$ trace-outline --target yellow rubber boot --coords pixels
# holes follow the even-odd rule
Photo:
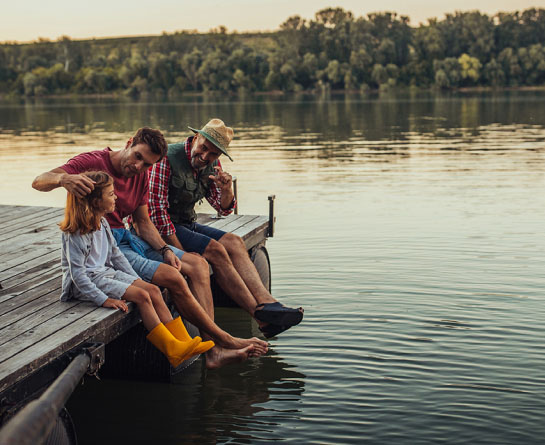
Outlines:
[[[181,341],[191,341],[192,339],[187,330],[180,316],[167,323],[165,323],[165,327],[170,331],[175,338]],[[212,348],[216,344],[212,341],[201,342],[193,352],[195,354],[200,354],[205,352]]]
[[[158,349],[165,355],[173,367],[177,367],[185,360],[196,354],[194,351],[201,343],[201,337],[196,337],[189,341],[180,341],[176,339],[164,325],[161,323],[151,330],[147,336],[147,339]]]

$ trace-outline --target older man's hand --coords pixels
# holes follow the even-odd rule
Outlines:
[[[230,190],[232,186],[232,176],[228,173],[222,170],[220,166],[215,166],[216,174],[214,175],[210,175],[209,178],[214,181],[215,184],[223,191]]]

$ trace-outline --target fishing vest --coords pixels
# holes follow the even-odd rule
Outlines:
[[[210,182],[209,175],[215,175],[214,166],[219,165],[217,160],[198,172],[196,177],[186,153],[184,142],[168,145],[167,157],[170,164],[171,171],[169,183],[169,206],[168,210],[172,222],[179,224],[189,224],[196,221],[197,215],[194,209],[196,203],[200,200],[207,196],[210,188]]]

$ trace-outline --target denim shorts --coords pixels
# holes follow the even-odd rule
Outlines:
[[[184,225],[174,224],[177,236],[185,251],[190,252],[196,252],[202,255],[212,238],[217,241],[227,232],[204,225],[193,223],[188,225]]]
[[[102,269],[96,273],[92,271],[88,271],[87,274],[90,280],[93,284],[110,298],[115,299],[121,299],[125,293],[127,289],[137,278],[120,270],[116,270],[111,268]],[[84,297],[76,286],[72,286],[74,299],[86,299]]]
[[[132,233],[133,242],[139,245],[140,248],[144,253],[146,257],[143,257],[132,249],[129,243],[125,241],[121,242],[118,246],[129,262],[137,274],[144,280],[151,283],[153,277],[160,264],[163,264],[163,258],[161,254],[155,250],[145,241],[133,232]],[[173,246],[169,246],[180,260],[185,252]]]

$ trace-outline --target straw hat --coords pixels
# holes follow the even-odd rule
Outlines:
[[[213,118],[200,130],[188,126],[193,132],[201,134],[203,136],[213,144],[232,161],[233,161],[227,150],[227,148],[234,136],[234,131],[231,127],[227,127],[221,119]]]

